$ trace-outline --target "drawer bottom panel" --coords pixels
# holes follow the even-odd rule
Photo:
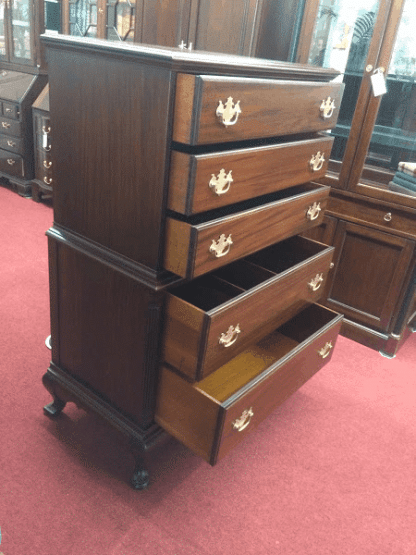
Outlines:
[[[192,384],[177,374],[175,370],[166,365],[161,368],[156,416],[158,424],[197,454],[213,465],[237,444],[279,405],[283,402],[329,361],[341,326],[342,316],[319,305],[311,305],[284,325],[249,347],[229,362],[201,381]]]

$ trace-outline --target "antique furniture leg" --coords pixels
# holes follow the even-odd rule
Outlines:
[[[55,391],[53,382],[50,378],[49,374],[47,373],[43,376],[42,380],[45,387],[50,393],[54,400],[50,403],[45,406],[43,410],[46,415],[50,417],[55,417],[59,416],[66,405],[66,402],[59,398]]]

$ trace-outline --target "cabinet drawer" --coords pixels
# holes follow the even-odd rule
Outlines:
[[[43,182],[47,185],[52,186],[52,161],[48,158],[50,158],[47,154],[40,151],[36,151],[36,178]]]
[[[330,360],[343,317],[318,305],[311,305],[284,325],[251,346],[203,380],[192,384],[177,374],[167,366],[163,365],[160,373],[156,415],[157,423],[198,455],[213,465],[238,443],[279,405],[283,402]]]
[[[40,135],[46,134],[47,135],[51,133],[50,118],[50,116],[48,115],[41,114],[36,112],[34,116],[34,128],[35,134]]]
[[[2,113],[6,118],[17,119],[19,119],[19,106],[16,104],[4,101],[2,103],[2,109],[3,107]]]
[[[283,323],[306,305],[318,301],[322,294],[333,255],[333,248],[302,237],[293,237],[263,250],[247,258],[237,261],[214,272],[178,287],[167,294],[163,348],[163,359],[193,381],[202,379],[243,350],[247,345]]]
[[[168,217],[166,221],[166,232],[164,265],[166,269],[182,277],[192,278],[201,275],[284,239],[300,233],[313,226],[321,224],[329,193],[329,187],[309,183],[230,207],[229,211],[237,208],[237,212],[227,213],[227,208],[220,212],[227,215],[217,216],[218,211],[206,213],[199,217],[195,216],[187,221],[183,221]]]
[[[240,149],[227,152],[194,155],[176,151],[172,151],[169,185],[168,208],[182,214],[189,215],[202,212],[238,202],[307,182],[325,175],[333,142],[333,137],[319,137],[312,139],[255,148]]]
[[[12,152],[20,154],[23,152],[23,143],[22,139],[5,135],[0,135],[0,149],[3,149]]]
[[[339,111],[343,88],[341,83],[323,83],[258,79],[250,79],[231,77],[199,76],[179,74],[177,79],[173,131],[173,140],[184,144],[199,145],[286,135],[304,132],[321,131],[335,127]],[[326,102],[329,98],[334,107],[326,110]]]
[[[24,171],[23,158],[16,154],[2,150],[0,150],[0,172],[4,172],[4,173],[18,177],[24,177]]]
[[[18,121],[2,117],[4,118],[0,118],[0,133],[19,137],[21,134],[21,123]]]

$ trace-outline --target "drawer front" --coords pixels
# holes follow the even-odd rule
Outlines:
[[[204,223],[194,225],[168,217],[166,221],[166,232],[164,265],[166,269],[182,277],[192,278],[214,270],[222,266],[291,236],[301,233],[312,227],[321,223],[329,194],[329,187],[307,184],[290,191],[289,195],[280,200],[263,205],[259,207]]]
[[[20,122],[10,119],[2,117],[1,119],[0,117],[0,133],[3,134],[10,135],[18,137],[21,135],[21,126]]]
[[[176,151],[172,152],[169,185],[168,207],[172,210],[185,215],[191,215],[235,203],[320,178],[325,175],[333,142],[333,137],[320,137],[310,140],[306,140],[256,148],[241,149],[228,152],[200,155],[193,155]]]
[[[213,465],[234,447],[278,406],[282,403],[330,360],[343,317],[318,305],[312,305],[284,326],[249,348],[201,382],[192,384],[165,366],[161,367],[156,413],[156,421],[168,432]]]
[[[4,172],[4,173],[18,177],[24,177],[24,171],[23,158],[16,154],[2,150],[0,150],[0,172]]]
[[[167,295],[163,349],[163,360],[193,381],[202,379],[242,351],[247,345],[284,322],[306,305],[318,301],[323,292],[334,249],[300,237],[294,237],[271,247],[251,257],[227,266],[211,275],[182,286]]]
[[[51,133],[50,118],[48,115],[44,115],[39,113],[35,113],[34,118],[34,129],[36,134],[41,135],[45,134],[47,135]]]
[[[416,218],[416,211],[409,209],[406,211],[397,206],[384,206],[364,199],[356,198],[353,199],[340,197],[335,194],[329,201],[328,212],[336,216],[350,221],[356,223],[361,223],[374,226],[378,229],[388,232],[396,232],[401,235],[409,238],[416,239],[416,228],[415,224]]]
[[[199,145],[287,135],[304,132],[321,131],[335,127],[339,111],[343,88],[341,83],[328,83],[300,82],[255,79],[233,78],[179,74],[177,81],[174,116],[173,137],[174,141],[191,145]]]
[[[23,151],[23,143],[22,139],[5,135],[0,135],[0,148],[14,153],[21,154]]]
[[[38,150],[35,154],[36,154],[36,178],[44,183],[45,185],[52,186],[53,181],[52,174],[52,161],[50,160],[50,156],[43,152]]]
[[[3,108],[2,114],[7,118],[15,119],[19,119],[19,106],[16,104],[4,101],[2,102]]]

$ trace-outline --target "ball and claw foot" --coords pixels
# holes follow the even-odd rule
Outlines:
[[[55,399],[54,401],[44,407],[44,412],[47,416],[52,417],[56,417],[60,415],[66,404],[67,403],[59,399]]]

